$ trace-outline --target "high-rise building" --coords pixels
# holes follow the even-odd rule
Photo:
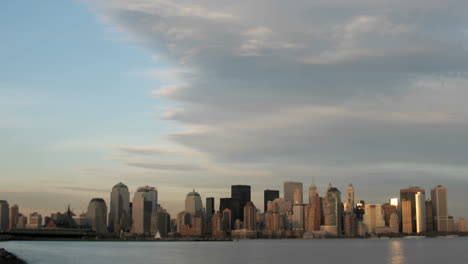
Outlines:
[[[353,237],[357,235],[358,227],[358,223],[357,218],[354,212],[355,211],[345,211],[344,214],[344,235],[347,237]]]
[[[417,233],[421,233],[426,232],[426,212],[425,197],[424,193],[418,192],[415,197],[416,201],[416,231]]]
[[[306,210],[308,211],[307,216],[307,225],[306,230],[309,231],[318,231],[320,230],[321,220],[321,206],[322,202],[317,191],[317,187],[315,185],[311,185],[309,188],[309,203]]]
[[[218,212],[217,212],[213,214],[211,220],[211,235],[214,237],[222,237],[225,235],[225,231],[223,229],[223,215]]]
[[[269,201],[273,201],[278,198],[279,198],[279,190],[270,190],[268,189],[264,191],[264,212],[267,212],[268,210],[267,206]]]
[[[92,230],[93,230],[98,234],[102,234],[107,232],[107,206],[105,202],[102,198],[93,198],[88,205],[87,216],[89,218]]]
[[[244,206],[246,205],[248,201],[251,201],[251,186],[247,185],[232,185],[231,188],[231,198],[238,200],[239,200],[240,210],[239,219],[242,221],[244,217],[243,210]]]
[[[28,221],[27,217],[22,214],[19,214],[18,219],[16,226],[16,228],[22,229],[27,227],[27,219]]]
[[[127,186],[121,182],[120,182],[112,188],[110,196],[110,200],[109,227],[109,231],[113,233],[120,234],[121,230],[125,231],[129,231],[131,224],[131,218],[129,205],[130,203],[130,198],[129,191]]]
[[[29,223],[25,226],[28,228],[41,228],[42,226],[42,215],[36,212],[29,214]]]
[[[220,206],[219,211],[224,213],[225,208],[230,210],[230,218],[231,222],[230,227],[234,227],[235,220],[240,219],[240,213],[241,209],[239,200],[232,198],[221,198],[220,201]],[[243,212],[243,207],[242,210]]]
[[[152,217],[154,216],[153,212],[157,212],[157,190],[153,187],[146,186],[138,188],[134,196],[132,204],[132,233],[140,235],[151,235],[152,228],[151,227],[152,222]]]
[[[271,202],[273,211],[278,213],[280,214],[284,214],[292,211],[292,203],[291,201],[287,201],[283,198],[277,198],[272,203]]]
[[[254,204],[250,201],[248,201],[244,207],[243,209],[244,213],[244,228],[248,230],[256,230],[256,215],[257,210]]]
[[[411,211],[411,215],[407,215],[405,216],[410,218],[410,220],[407,219],[402,215],[403,216],[401,220],[404,221],[411,221],[411,226],[412,230],[411,234],[417,231],[416,206],[416,194],[418,193],[425,194],[425,190],[421,188],[417,187],[408,187],[410,188],[402,189],[400,191],[400,199],[403,204],[404,199],[405,200],[409,200],[410,202]]]
[[[9,219],[9,229],[11,229],[16,228],[17,222],[18,224],[19,208],[16,204],[11,207],[10,206]]]
[[[4,200],[0,200],[0,231],[7,231],[9,227],[9,220],[10,222],[9,215],[9,206],[8,202]]]
[[[435,231],[442,232],[448,232],[449,228],[448,219],[448,210],[447,189],[439,184],[438,186],[431,190],[431,197],[433,209]]]
[[[393,205],[390,203],[386,203],[382,205],[382,208],[384,212],[384,216],[385,224],[386,226],[390,226],[390,219],[393,213],[394,215],[394,213],[398,214],[397,206]]]
[[[167,237],[169,232],[170,232],[170,214],[168,214],[166,210],[159,210],[157,213],[157,229],[159,232],[161,237],[163,238]]]
[[[336,231],[335,235],[340,236],[342,232],[342,223],[343,205],[341,202],[341,192],[337,188],[333,187],[328,189],[324,202],[325,228],[328,231],[332,231],[330,230]]]
[[[293,204],[292,224],[292,230],[304,230],[305,224],[305,218],[304,211],[305,207],[304,204],[300,204],[296,203],[297,204]]]
[[[347,207],[349,208],[345,208],[345,211],[353,211],[354,209],[355,204],[354,203],[354,188],[352,184],[349,184],[347,188]]]
[[[466,220],[464,218],[460,218],[458,222],[457,223],[457,230],[455,231],[460,232],[465,232],[467,231]]]
[[[432,202],[431,200],[427,200],[425,201],[426,213],[426,231],[429,232],[433,232],[434,230],[434,222],[433,209]]]
[[[413,233],[413,229],[412,212],[412,204],[411,200],[407,199],[405,199],[401,201],[401,209],[402,221],[401,219],[402,225],[402,232],[408,234],[409,234]]]
[[[355,210],[356,216],[359,221],[363,221],[363,219],[365,212],[365,201],[361,200],[359,200],[356,204],[356,208]]]
[[[185,200],[185,212],[192,214],[194,216],[202,216],[203,214],[203,207],[201,197],[199,193],[194,190],[193,191],[188,193]]]
[[[303,197],[302,199],[303,191],[303,183],[299,182],[284,182],[284,199],[293,203],[295,202],[294,200],[294,196],[295,190],[298,190],[299,194],[299,199],[298,203],[301,204],[303,203]]]
[[[215,212],[215,202],[213,197],[210,197],[206,198],[206,212],[205,212],[207,219],[211,219],[211,217]]]
[[[363,223],[364,223],[369,233],[376,233],[376,229],[385,227],[384,214],[384,212],[381,205],[379,204],[366,204],[365,207],[365,211]]]
[[[234,226],[233,223],[232,216],[232,212],[229,208],[225,208],[222,212],[222,229],[225,231],[231,231],[233,226]]]

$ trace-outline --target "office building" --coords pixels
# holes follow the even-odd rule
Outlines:
[[[9,229],[11,229],[16,228],[17,222],[18,224],[19,208],[16,204],[11,207],[10,206],[9,217]]]
[[[238,200],[240,208],[239,215],[237,219],[243,220],[244,216],[243,211],[244,206],[248,203],[247,202],[251,201],[251,186],[247,185],[232,185],[231,188],[231,198]]]
[[[426,212],[425,197],[424,193],[418,192],[415,197],[416,207],[416,232],[418,233],[422,233],[426,232]]]
[[[211,219],[211,217],[215,212],[215,199],[213,197],[210,197],[206,198],[206,209],[205,214],[208,219]]]
[[[349,184],[347,188],[347,202],[346,204],[345,211],[354,211],[355,202],[354,197],[354,188],[352,184]]]
[[[118,234],[122,231],[128,231],[131,227],[130,202],[130,196],[129,191],[127,186],[121,182],[120,182],[113,187],[110,195],[109,222],[109,231],[113,233]]]
[[[26,228],[36,229],[38,228],[42,228],[42,215],[36,212],[34,212],[29,215],[29,222],[26,226]]]
[[[279,198],[279,190],[270,190],[268,189],[264,191],[264,212],[267,212],[268,210],[267,206],[269,201],[273,201],[278,198]]]
[[[254,204],[250,201],[248,201],[244,207],[243,209],[244,213],[244,229],[251,230],[256,230],[256,220],[257,210]]]
[[[324,199],[324,221],[325,231],[329,232],[335,235],[340,236],[342,233],[342,217],[344,209],[341,200],[341,193],[336,187],[332,187],[327,189],[328,190],[326,195]],[[331,230],[336,230],[336,232],[334,231]]]
[[[433,209],[435,231],[442,232],[449,232],[448,215],[448,210],[447,189],[439,184],[438,186],[431,190],[431,197]]]
[[[400,220],[407,222],[407,223],[411,222],[411,229],[412,229],[411,233],[413,233],[417,232],[417,225],[416,204],[416,194],[420,192],[423,196],[425,194],[425,190],[418,187],[408,187],[410,188],[402,189],[400,191],[400,199],[403,204],[404,199],[410,201],[411,213],[410,215],[405,215],[404,217],[402,213],[402,219]],[[407,217],[408,219],[404,218]]]
[[[220,206],[219,211],[224,213],[225,208],[230,210],[230,216],[231,222],[230,227],[234,227],[235,220],[239,219],[240,221],[240,213],[241,209],[239,200],[232,198],[221,198],[220,201]],[[242,210],[243,212],[243,207]]]
[[[426,231],[429,232],[434,232],[434,218],[433,211],[432,200],[427,200],[425,201],[426,213]]]
[[[188,193],[185,200],[185,212],[187,212],[193,215],[194,216],[202,216],[203,214],[203,207],[201,197],[199,193],[194,190],[193,191]]]
[[[311,185],[309,188],[309,203],[307,207],[306,206],[307,214],[307,225],[306,230],[309,231],[319,231],[320,229],[322,215],[321,217],[321,211],[322,199],[320,198],[315,185]]]
[[[87,216],[89,219],[92,230],[99,234],[107,233],[107,206],[105,202],[102,198],[93,198],[88,205]]]
[[[295,202],[294,199],[294,194],[296,189],[297,191],[295,192],[299,192],[299,199],[298,203],[301,204],[303,203],[303,197],[302,199],[303,191],[303,183],[299,182],[284,182],[284,199],[293,203]]]
[[[401,219],[402,225],[402,232],[408,234],[414,233],[413,229],[412,212],[412,204],[411,200],[407,199],[405,199],[401,201],[401,209],[402,221]]]
[[[9,227],[9,220],[10,222],[9,215],[9,206],[8,202],[4,200],[0,200],[0,232],[3,231],[7,231]]]
[[[365,224],[368,233],[376,233],[377,228],[381,228],[385,227],[384,212],[381,205],[379,204],[366,204],[365,207],[365,211],[363,223]]]
[[[132,233],[139,235],[151,235],[152,228],[151,227],[153,222],[152,217],[154,216],[153,212],[157,212],[157,192],[156,188],[148,186],[138,188],[134,196],[132,204]]]

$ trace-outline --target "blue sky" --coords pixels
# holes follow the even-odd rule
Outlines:
[[[252,184],[254,204],[262,204],[262,190],[267,189],[282,189],[282,181],[301,180],[306,187],[313,182],[323,191],[331,180],[343,192],[350,181],[355,185],[357,198],[372,203],[381,203],[398,195],[399,190],[413,184],[429,189],[439,184],[447,185],[449,192],[451,210],[455,216],[467,216],[466,193],[462,187],[468,185],[468,130],[466,98],[468,94],[468,43],[466,37],[466,0],[452,0],[372,1],[355,0],[299,1],[294,5],[280,0],[241,1],[235,2],[189,0],[82,0],[78,1],[6,1],[0,10],[0,60],[0,144],[1,173],[6,175],[0,191],[10,201],[27,210],[63,210],[68,203],[82,211],[93,196],[108,199],[110,188],[119,181],[126,182],[132,192],[138,185],[158,186],[162,205],[174,213],[182,210],[185,194],[195,187],[203,196],[228,197],[230,184]]]

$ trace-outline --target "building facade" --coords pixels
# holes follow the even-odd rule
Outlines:
[[[127,186],[121,182],[120,182],[112,188],[110,196],[109,221],[108,223],[109,227],[109,231],[113,233],[118,234],[122,231],[128,231],[131,227],[130,202],[130,196],[129,191]]]

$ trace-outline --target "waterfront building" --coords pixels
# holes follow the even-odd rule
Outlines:
[[[450,216],[449,214],[448,219],[448,232],[455,232],[456,230],[455,222],[453,216]]]
[[[222,229],[225,231],[231,231],[234,224],[232,218],[232,212],[229,208],[225,208],[222,212]]]
[[[93,198],[88,205],[87,216],[89,218],[91,227],[97,234],[100,234],[107,233],[107,206],[105,202],[102,198]]]
[[[152,230],[151,225],[155,222],[151,220],[154,216],[153,212],[157,212],[157,206],[158,208],[157,199],[157,192],[156,188],[148,186],[138,188],[134,196],[132,204],[132,233],[139,235],[150,235]]]
[[[306,230],[309,231],[319,231],[320,229],[322,215],[321,217],[321,206],[322,202],[320,197],[317,191],[317,187],[315,185],[311,185],[309,188],[309,203],[306,209],[307,211],[307,223]]]
[[[213,214],[211,218],[211,235],[216,238],[223,237],[225,236],[225,232],[223,229],[223,215],[218,212],[217,212]]]
[[[365,212],[365,201],[361,200],[359,200],[356,204],[356,208],[355,210],[356,216],[358,220],[359,221],[363,221],[363,219]]]
[[[210,197],[206,198],[206,205],[205,214],[207,218],[211,218],[211,217],[215,212],[215,199],[213,197]]]
[[[240,207],[238,218],[235,218],[242,221],[244,218],[244,214],[243,209],[247,203],[247,202],[251,201],[251,186],[247,185],[232,185],[231,188],[231,198],[235,199],[239,201],[239,209]]]
[[[411,213],[411,214],[403,216],[401,221],[406,221],[407,223],[411,222],[411,233],[417,232],[417,225],[416,204],[416,194],[418,193],[425,194],[425,190],[421,188],[417,187],[408,187],[410,188],[402,189],[400,191],[400,199],[403,204],[404,199],[410,201]]]
[[[439,185],[431,190],[431,197],[433,209],[434,223],[435,231],[442,232],[448,232],[449,228],[448,219],[448,210],[447,189],[443,186]]]
[[[385,224],[386,226],[390,226],[390,220],[391,216],[395,213],[398,214],[397,206],[393,205],[390,203],[386,203],[382,205],[382,208],[384,212],[384,218]]]
[[[113,233],[118,234],[122,231],[129,231],[131,226],[130,203],[130,196],[129,191],[127,186],[121,182],[113,186],[110,196],[109,221],[108,223],[109,227],[109,231]]]
[[[413,229],[412,212],[412,204],[411,200],[406,200],[406,199],[401,201],[401,208],[402,214],[401,212],[402,218],[402,232],[408,234],[409,234],[413,233]]]
[[[193,191],[188,193],[185,200],[185,211],[195,216],[202,216],[203,214],[203,207],[201,197],[199,193],[194,190]]]
[[[272,231],[280,231],[281,229],[281,227],[280,214],[276,212],[270,211],[268,211],[265,215],[265,229]]]
[[[381,205],[379,204],[366,204],[365,207],[365,211],[363,223],[365,224],[368,233],[377,233],[376,229],[385,227],[384,212]]]
[[[16,228],[17,222],[18,224],[19,208],[16,204],[11,207],[10,206],[9,213],[9,229],[13,229]]]
[[[190,213],[186,212],[186,214],[191,216],[191,218],[190,223],[186,223],[181,226],[180,228],[180,232],[181,236],[186,237],[199,237],[203,236],[203,230],[204,232],[203,225],[204,221],[203,216],[191,215]]]
[[[422,233],[426,232],[426,214],[425,207],[426,209],[425,201],[425,197],[424,193],[418,192],[415,197],[416,209],[416,232],[418,233]]]
[[[280,214],[285,214],[291,212],[292,206],[292,201],[288,201],[283,198],[277,198],[272,202],[272,206],[273,210],[274,211]]]
[[[459,221],[458,220],[456,227],[457,225],[457,232],[467,232],[467,228],[466,221],[464,218],[460,218]]]
[[[341,202],[341,193],[336,187],[332,187],[327,189],[328,190],[326,195],[324,199],[324,216],[325,214],[324,225],[327,227],[325,231],[330,232],[331,228],[331,226],[335,226],[336,232],[331,232],[339,236],[341,235],[342,231],[342,225],[343,205]]]
[[[303,197],[302,199],[303,193],[303,183],[299,182],[293,182],[287,181],[289,182],[284,182],[284,199],[287,201],[291,201],[289,202],[294,203],[294,196],[295,190],[298,190],[299,194],[299,199],[298,203],[301,204],[303,203]]]
[[[354,212],[355,211],[345,211],[344,214],[344,235],[347,237],[353,237],[357,235],[358,223],[357,218]]]
[[[264,190],[264,212],[267,212],[268,210],[268,202],[273,201],[278,198],[279,198],[279,190],[272,190],[266,189],[268,190]]]
[[[176,220],[177,222],[176,224],[177,228],[177,232],[180,233],[182,232],[182,227],[185,225],[190,225],[192,220],[192,217],[193,215],[185,211],[183,211],[179,213],[178,212]]]
[[[3,231],[7,231],[9,227],[9,220],[10,222],[9,215],[9,206],[8,202],[4,200],[0,200],[0,232]]]
[[[292,230],[304,230],[304,221],[305,223],[304,208],[305,208],[304,204],[293,204],[291,227]]]
[[[38,228],[42,228],[42,215],[36,212],[34,212],[29,215],[29,222],[26,226],[26,228],[36,229]]]
[[[162,238],[166,238],[170,232],[171,227],[170,224],[170,215],[166,210],[162,209],[159,209],[157,213],[157,230]]]
[[[244,207],[243,209],[244,213],[244,219],[243,224],[244,222],[244,228],[248,230],[256,230],[256,222],[257,210],[254,204],[250,201],[248,201]]]
[[[17,225],[16,223],[16,228],[21,229],[23,229],[27,227],[28,218],[24,215],[23,214],[19,214],[18,216]]]
[[[427,200],[425,201],[426,219],[426,231],[429,232],[433,232],[434,230],[434,220],[433,209],[432,200]]]

